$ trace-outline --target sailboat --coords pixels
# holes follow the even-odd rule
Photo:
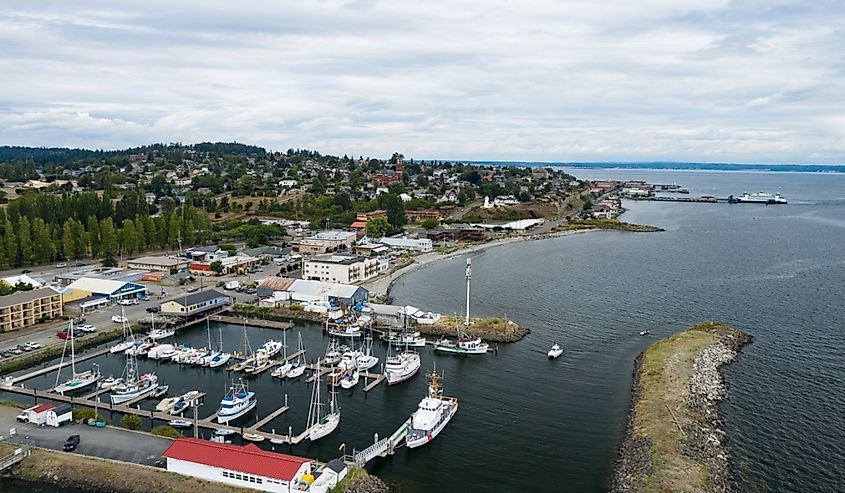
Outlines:
[[[373,340],[371,335],[368,335],[365,340],[363,348],[363,354],[358,355],[356,358],[356,366],[358,371],[366,371],[378,364],[379,358],[372,354],[373,346]]]
[[[131,330],[127,331],[127,323],[123,308],[121,305],[121,317],[124,321],[122,322],[123,334],[123,340],[110,348],[110,353],[114,354],[124,352],[134,346],[135,342],[134,336],[132,335]]]
[[[306,368],[306,361],[304,355],[305,351],[301,335],[301,331],[298,335],[298,342],[297,351],[299,355],[292,365],[290,369],[287,373],[287,378],[296,378],[302,375]]]
[[[248,366],[253,365],[255,360],[256,356],[253,352],[247,335],[246,326],[246,321],[244,321],[243,330],[243,343],[244,341],[243,351],[241,355],[242,361],[234,367],[234,371],[240,371],[245,370]]]
[[[126,364],[122,378],[123,382],[111,387],[112,392],[110,396],[112,404],[120,404],[151,393],[158,387],[158,377],[153,373],[146,373],[139,376],[138,373],[137,358],[134,352],[126,351]],[[131,329],[129,329],[130,336],[131,338]]]
[[[231,358],[231,354],[223,351],[222,332],[222,326],[218,328],[220,332],[219,337],[219,341],[218,350],[215,355],[209,360],[208,365],[210,368],[214,368],[219,367],[226,364]]]
[[[253,409],[254,409],[257,403],[257,399],[254,392],[248,390],[241,379],[238,384],[233,384],[227,393],[221,401],[217,414],[217,422],[224,424],[243,416]]]
[[[283,353],[282,364],[273,370],[274,371],[270,374],[274,377],[281,378],[285,378],[292,367],[292,363],[288,362],[287,359],[286,331],[283,331],[283,342],[282,349]]]
[[[175,334],[175,329],[156,329],[154,323],[154,313],[151,316],[151,329],[147,335],[149,339],[154,341],[174,336]]]
[[[332,396],[329,413],[322,415],[322,407],[325,405],[321,402],[320,389],[321,385],[320,370],[320,365],[318,360],[316,377],[314,381],[314,385],[308,418],[308,436],[309,440],[314,441],[326,436],[335,430],[339,424],[340,420],[340,412],[336,403],[336,392],[332,391]]]
[[[71,319],[69,329],[69,338],[65,340],[62,357],[56,379],[56,384],[53,390],[57,393],[62,394],[86,388],[94,384],[100,380],[100,375],[99,368],[95,364],[92,370],[77,373],[75,365],[75,357],[74,334],[73,320]],[[71,369],[72,373],[71,378],[63,383],[59,384],[59,380],[61,375],[61,369],[68,343],[70,341],[70,347]]]

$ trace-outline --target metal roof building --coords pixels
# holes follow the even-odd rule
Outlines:
[[[69,284],[62,292],[64,302],[66,303],[93,296],[100,297],[104,297],[110,300],[132,298],[136,298],[146,294],[146,288],[142,285],[124,281],[106,279],[83,277]]]

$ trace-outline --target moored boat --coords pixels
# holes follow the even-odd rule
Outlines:
[[[217,422],[224,424],[243,416],[255,408],[257,401],[255,393],[248,390],[244,383],[242,381],[231,386],[228,393],[221,401],[217,414]]]
[[[389,386],[407,380],[417,373],[421,366],[421,359],[418,353],[411,350],[406,350],[394,356],[388,356],[386,360],[384,373]]]
[[[188,428],[192,426],[192,422],[187,420],[172,420],[167,423],[172,427],[177,428]]]
[[[443,352],[447,352],[457,354],[486,354],[490,346],[477,337],[473,338],[464,333],[460,333],[457,342],[444,338],[437,342],[435,346],[435,350]]]
[[[433,440],[445,427],[456,413],[458,409],[458,400],[453,397],[444,397],[440,383],[440,377],[436,372],[432,372],[429,377],[428,395],[419,402],[418,409],[412,415],[409,429],[406,436],[406,443],[409,448],[415,448],[426,444]]]
[[[308,437],[310,441],[315,441],[329,434],[335,430],[339,424],[340,420],[340,411],[336,403],[336,392],[332,392],[332,398],[330,402],[330,409],[328,413],[323,414],[322,409],[324,405],[321,401],[320,392],[321,382],[319,361],[313,389],[311,403],[309,408],[308,425]]]
[[[248,441],[255,442],[260,442],[264,441],[266,437],[264,435],[253,433],[244,433],[242,436],[243,439]]]

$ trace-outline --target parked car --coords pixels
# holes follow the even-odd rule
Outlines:
[[[33,350],[35,348],[31,348],[28,346],[23,344],[19,344],[18,346],[17,344],[17,348],[25,352],[28,352]]]
[[[63,448],[64,451],[74,451],[80,442],[80,435],[70,435],[65,442]]]
[[[153,306],[155,307],[150,307],[146,308],[146,311],[149,313],[159,313],[160,311],[160,307],[157,307]]]
[[[186,292],[191,293],[197,292],[199,289],[199,288],[195,286],[192,286],[188,288],[187,287]]]
[[[8,350],[14,355],[19,355],[23,353],[23,351],[17,348],[12,348]]]
[[[0,353],[0,357],[5,357],[3,358],[11,357],[12,355],[12,353],[10,351],[6,350],[1,350]]]
[[[43,347],[42,345],[36,342],[30,341],[31,342],[26,342],[28,343],[24,344],[32,349],[39,349]]]
[[[29,421],[29,416],[27,412],[23,411],[16,416],[16,421],[25,423]]]
[[[224,287],[226,283],[225,281],[218,281],[215,285],[215,287]]]
[[[65,268],[67,267],[67,263],[60,263],[56,265],[56,268]]]
[[[78,267],[82,267],[87,265],[86,263],[82,262],[76,262],[75,266]]]
[[[25,269],[21,271],[21,274],[27,274],[32,272],[32,270],[26,269]]]
[[[247,294],[255,294],[257,293],[257,289],[255,288],[246,288],[244,292]]]

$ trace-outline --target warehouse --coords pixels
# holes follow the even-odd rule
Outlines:
[[[167,471],[234,486],[272,492],[283,492],[300,491],[300,487],[307,487],[307,480],[313,480],[311,473],[312,459],[265,451],[253,444],[244,447],[192,438],[179,438],[162,455],[166,460]]]
[[[191,316],[203,313],[214,311],[230,303],[231,301],[230,297],[213,289],[208,289],[194,293],[161,304],[161,313],[164,315],[187,316]]]
[[[64,303],[66,303],[90,297],[106,298],[111,301],[122,299],[137,298],[147,296],[146,288],[142,285],[124,281],[94,278],[80,278],[66,287],[62,293]]]

